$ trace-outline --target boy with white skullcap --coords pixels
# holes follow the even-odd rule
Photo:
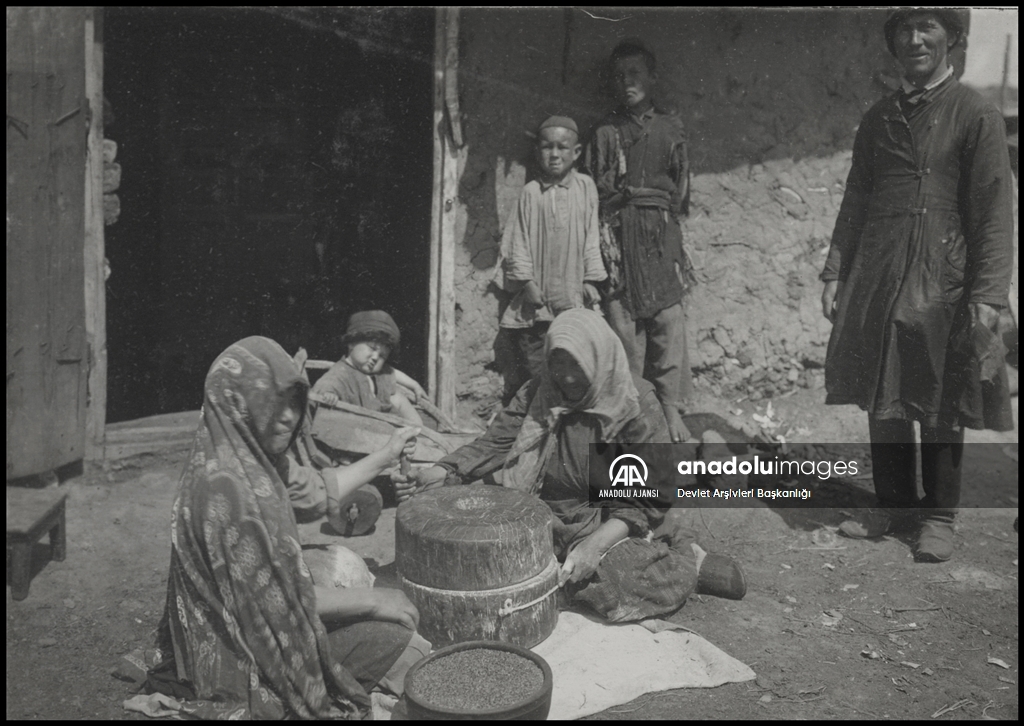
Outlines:
[[[506,224],[502,244],[504,286],[513,296],[499,323],[512,340],[516,360],[505,369],[505,400],[510,399],[522,384],[540,372],[544,359],[544,340],[550,322],[563,310],[598,306],[601,297],[596,285],[607,278],[600,251],[597,189],[592,179],[573,168],[582,151],[577,124],[566,116],[551,116],[541,123],[537,133],[536,150],[540,176],[525,185],[516,209]]]

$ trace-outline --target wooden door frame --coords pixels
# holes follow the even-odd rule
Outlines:
[[[103,195],[104,164],[103,159],[103,7],[89,7],[87,12],[85,27],[85,71],[86,95],[90,111],[86,161],[84,250],[85,324],[89,366],[87,391],[85,451],[86,459],[103,459],[107,401],[107,377],[105,229]]]
[[[455,297],[454,280],[459,178],[464,152],[458,106],[458,59],[459,9],[438,7],[435,15],[433,145],[434,149],[430,262],[428,341],[428,387],[441,411],[450,418],[455,418],[457,368],[455,361]]]
[[[455,310],[454,269],[455,233],[462,140],[457,105],[459,10],[455,8],[437,8],[435,19],[434,63],[433,184],[431,225],[428,335],[428,387],[442,412],[451,418],[456,415]],[[86,173],[85,257],[86,331],[89,355],[88,397],[86,419],[86,456],[90,459],[103,459],[107,403],[107,348],[105,266],[105,237],[103,213],[103,13],[102,7],[90,7],[86,27],[86,91],[92,113],[89,131]]]

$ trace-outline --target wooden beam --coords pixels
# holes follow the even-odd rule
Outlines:
[[[86,96],[91,116],[88,130],[86,167],[84,228],[85,324],[88,355],[88,377],[85,444],[87,459],[103,458],[104,451],[104,435],[107,401],[107,366],[105,272],[105,245],[103,195],[103,19],[101,7],[90,7],[87,12],[85,27],[85,78]]]
[[[445,88],[445,104],[449,126],[450,136],[446,137],[453,145],[456,150],[465,146],[462,132],[458,85],[459,9],[450,7],[446,29]]]
[[[433,396],[435,404],[440,405],[438,383],[438,322],[440,279],[440,257],[443,181],[445,85],[444,78],[447,9],[439,6],[435,11],[434,72],[433,156],[433,170],[430,255],[428,330],[428,376],[427,387]]]
[[[435,31],[434,132],[434,183],[431,252],[431,305],[428,382],[438,408],[449,418],[455,418],[457,373],[455,358],[455,297],[454,280],[460,163],[464,153],[461,149],[461,133],[457,99],[459,12],[458,8],[438,8]],[[453,134],[459,137],[455,143]]]

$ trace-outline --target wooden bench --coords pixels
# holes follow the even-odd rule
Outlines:
[[[49,532],[51,558],[55,561],[63,561],[66,556],[66,529],[65,506],[67,490],[54,488],[40,489],[27,489],[19,487],[7,487],[7,547],[11,549],[11,592],[14,600],[22,600],[27,597],[32,576],[32,548],[45,532]]]

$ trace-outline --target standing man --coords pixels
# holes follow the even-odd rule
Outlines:
[[[690,437],[678,410],[692,394],[683,305],[683,282],[690,273],[683,249],[679,217],[689,213],[689,168],[686,137],[680,119],[659,109],[652,98],[657,77],[655,56],[640,41],[618,43],[610,57],[611,83],[621,105],[598,124],[587,150],[585,166],[596,182],[600,203],[602,253],[608,277],[607,321],[623,343],[632,371],[652,382],[664,411],[672,441],[684,441]]]
[[[1001,345],[994,333],[1001,307],[1007,300],[1013,260],[1012,179],[1003,120],[997,110],[955,80],[949,51],[965,39],[961,15],[951,9],[899,9],[891,13],[884,27],[886,43],[905,71],[901,89],[870,108],[855,135],[852,166],[824,271],[823,313],[833,324],[826,363],[827,404],[856,404],[868,412],[874,484],[879,507],[843,523],[840,531],[851,537],[877,537],[921,521],[915,556],[921,561],[946,561],[953,555],[954,516],[960,499],[964,427],[1012,430]],[[917,501],[914,420],[920,423],[924,500]]]

